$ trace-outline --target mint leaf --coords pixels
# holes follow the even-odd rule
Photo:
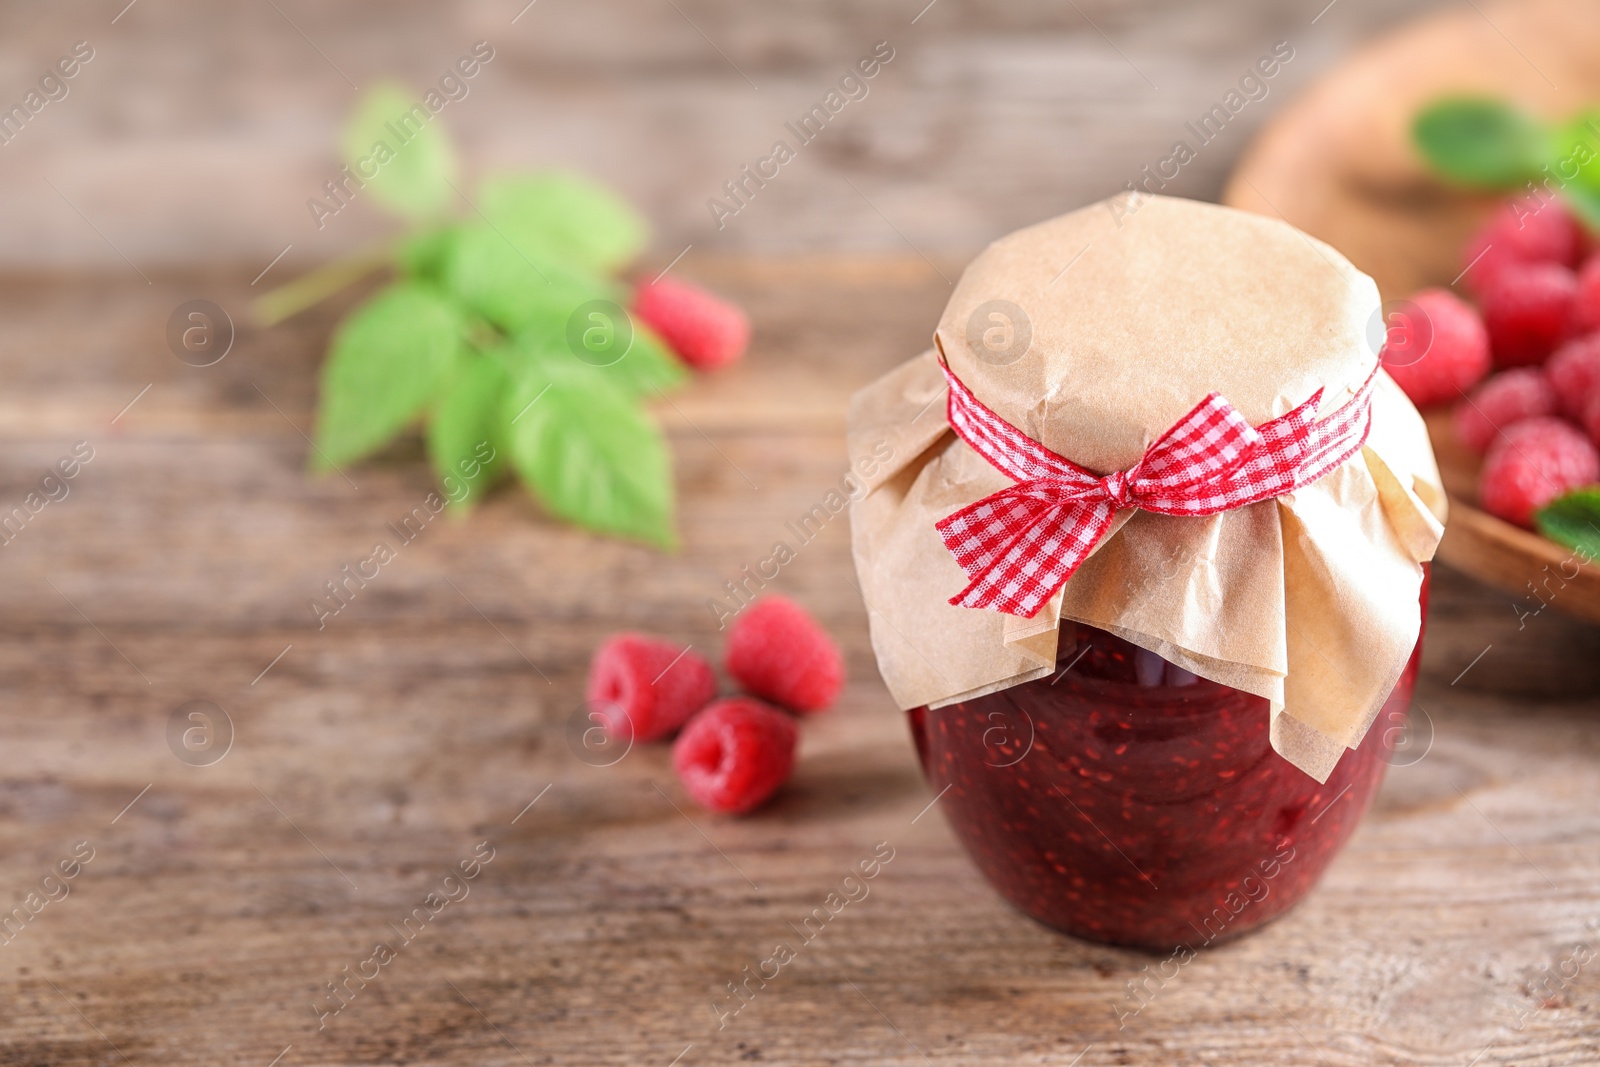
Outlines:
[[[453,366],[459,352],[464,324],[456,307],[435,290],[417,283],[401,282],[381,292],[346,318],[334,339],[323,367],[317,434],[318,466],[324,468],[368,454],[385,442],[421,413]]]
[[[528,365],[518,377],[504,412],[509,422],[511,460],[519,475],[552,514],[594,529],[668,547],[676,543],[672,525],[673,489],[668,452],[662,436],[636,405],[604,380],[599,370],[574,360]]]
[[[1427,162],[1443,177],[1472,188],[1499,189],[1515,186],[1538,174],[1547,158],[1550,142],[1542,127],[1524,114],[1497,100],[1478,98],[1447,98],[1430,105],[1417,116],[1412,127],[1413,141]]]
[[[1534,520],[1537,527],[1547,538],[1574,550],[1584,557],[1586,562],[1600,557],[1600,485],[1573,490],[1553,500],[1534,513]]]
[[[550,173],[528,177],[497,177],[486,181],[479,192],[479,207],[486,219],[515,245],[550,258],[568,260],[599,273],[610,273],[632,261],[643,250],[648,236],[648,226],[630,206],[602,187],[566,173]]]
[[[427,451],[452,509],[462,513],[470,511],[507,469],[507,435],[503,408],[512,383],[499,361],[479,354],[468,354],[460,363],[427,429]]]
[[[363,184],[356,196],[368,194],[403,216],[417,221],[440,217],[456,194],[451,184],[456,174],[456,161],[449,141],[420,97],[392,82],[372,89],[361,100],[344,134],[344,153],[352,175]]]
[[[579,305],[594,299],[621,300],[622,290],[584,272],[510,242],[506,235],[486,226],[463,227],[450,242],[443,256],[442,276],[445,286],[483,316],[511,335],[537,322],[564,322]]]

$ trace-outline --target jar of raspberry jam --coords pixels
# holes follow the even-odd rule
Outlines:
[[[1325,784],[1312,779],[1271,749],[1266,700],[1201,678],[1102,630],[1068,622],[1060,630],[1057,674],[967,701],[908,713],[916,747],[945,817],[986,878],[1011,904],[1049,926],[1086,939],[1165,951],[1184,943],[1192,948],[1232,938],[1273,919],[1301,900],[1316,884],[1369,805],[1403,728],[1420,658],[1421,640],[1363,742],[1343,755]]]
[[[1087,939],[1168,951],[1233,938],[1285,912],[1314,887],[1369,805],[1402,730],[1417,669],[1430,561],[1444,529],[1445,497],[1423,419],[1382,367],[1383,313],[1376,285],[1335,250],[1279,221],[1216,206],[1136,193],[1087,207],[995,240],[961,273],[927,349],[855,394],[849,419],[852,551],[878,666],[895,706],[908,714],[922,763],[943,815],[985,876],[1008,901],[1047,925]]]

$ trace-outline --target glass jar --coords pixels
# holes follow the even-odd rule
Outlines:
[[[1085,939],[1162,950],[1202,946],[1242,934],[1283,913],[1307,894],[1352,832],[1374,795],[1404,723],[1420,659],[1421,637],[1394,690],[1358,748],[1345,752],[1326,783],[1321,785],[1271,749],[1267,700],[1203,679],[1104,631],[1066,621],[1061,627],[1056,674],[938,710],[915,708],[908,713],[922,765],[935,790],[946,790],[939,806],[990,883],[1017,908],[1048,925]],[[1428,582],[1425,570],[1420,598],[1426,612]]]

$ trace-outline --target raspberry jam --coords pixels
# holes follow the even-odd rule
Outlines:
[[[939,806],[984,875],[1014,905],[1045,924],[1086,939],[1163,950],[1201,946],[1238,935],[1283,913],[1308,893],[1353,830],[1374,795],[1405,720],[1420,656],[1421,636],[1401,678],[1358,748],[1345,753],[1325,784],[1319,784],[1270,748],[1268,701],[1195,676],[1105,631],[1069,622],[1061,625],[1057,674],[969,701],[908,712],[919,755],[934,790],[946,789]]]

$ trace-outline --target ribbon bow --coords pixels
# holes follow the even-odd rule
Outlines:
[[[1206,516],[1279,496],[1318,480],[1351,458],[1364,444],[1370,428],[1370,401],[1377,368],[1346,404],[1320,422],[1315,418],[1323,393],[1320,389],[1294,410],[1255,428],[1219,393],[1211,393],[1152,444],[1132,468],[1100,476],[1045,448],[991,411],[941,362],[949,387],[947,418],[956,435],[1016,483],[956,512],[935,524],[941,539],[971,580],[949,603],[1030,617],[1068,580],[1106,534],[1118,509],[1132,507],[1167,515]]]

